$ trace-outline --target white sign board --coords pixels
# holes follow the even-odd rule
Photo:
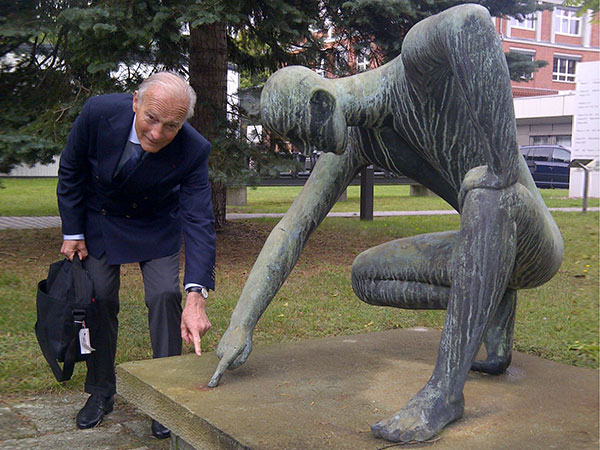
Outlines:
[[[600,157],[600,62],[586,62],[577,64],[576,81],[577,79],[576,94],[576,101],[572,145],[572,152],[571,159],[595,159]]]

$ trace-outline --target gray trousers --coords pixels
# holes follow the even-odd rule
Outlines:
[[[91,336],[91,345],[95,350],[87,359],[87,373],[85,385],[85,391],[91,394],[99,394],[107,397],[116,394],[115,359],[117,345],[120,278],[120,265],[108,265],[104,254],[99,260],[89,255],[83,263],[94,283],[94,292],[99,311],[99,327]],[[182,341],[180,327],[182,309],[179,279],[179,253],[171,256],[140,262],[143,279],[153,357],[157,358],[181,354]]]

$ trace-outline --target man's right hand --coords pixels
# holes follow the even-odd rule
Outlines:
[[[88,255],[87,246],[86,248],[85,240],[64,240],[61,248],[60,253],[64,255],[69,261],[72,261],[75,254],[78,254],[80,260],[84,260]]]

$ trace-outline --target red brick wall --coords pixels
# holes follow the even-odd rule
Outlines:
[[[583,44],[583,37],[581,36],[576,36],[566,35],[558,33],[556,33],[555,38],[555,43],[560,44],[564,44],[578,46],[582,46]]]
[[[510,28],[510,38],[507,34],[510,19],[496,19],[496,29],[504,39],[502,43],[504,51],[508,52],[511,48],[535,50],[535,59],[547,61],[548,65],[540,69],[534,74],[534,78],[528,82],[510,82],[515,87],[520,87],[529,89],[556,90],[574,90],[577,84],[571,82],[552,81],[553,67],[553,62],[555,54],[578,56],[581,62],[600,61],[600,24],[586,24],[592,27],[589,47],[583,47],[585,30],[582,30],[581,36],[572,36],[555,33],[555,44],[551,43],[551,38],[553,15],[553,11],[542,11],[541,30],[540,30],[541,42],[536,42],[537,34],[536,30],[531,30],[516,28]]]
[[[546,10],[542,12],[542,24],[541,41],[546,42],[551,42],[551,33],[553,17],[553,10]]]
[[[511,37],[525,39],[535,40],[536,38],[536,31],[534,30],[525,29],[517,28],[511,28]]]

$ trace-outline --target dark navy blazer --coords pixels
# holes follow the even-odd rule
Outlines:
[[[63,235],[84,234],[89,253],[96,258],[106,254],[108,264],[117,264],[150,260],[174,254],[180,250],[182,231],[185,243],[185,270],[184,283],[197,283],[214,290],[215,239],[214,220],[208,172],[208,158],[211,144],[186,122],[171,143],[156,153],[148,153],[130,176],[118,184],[113,181],[113,176],[126,144],[133,123],[132,96],[127,94],[109,94],[88,99],[76,121],[61,156],[57,192]]]

